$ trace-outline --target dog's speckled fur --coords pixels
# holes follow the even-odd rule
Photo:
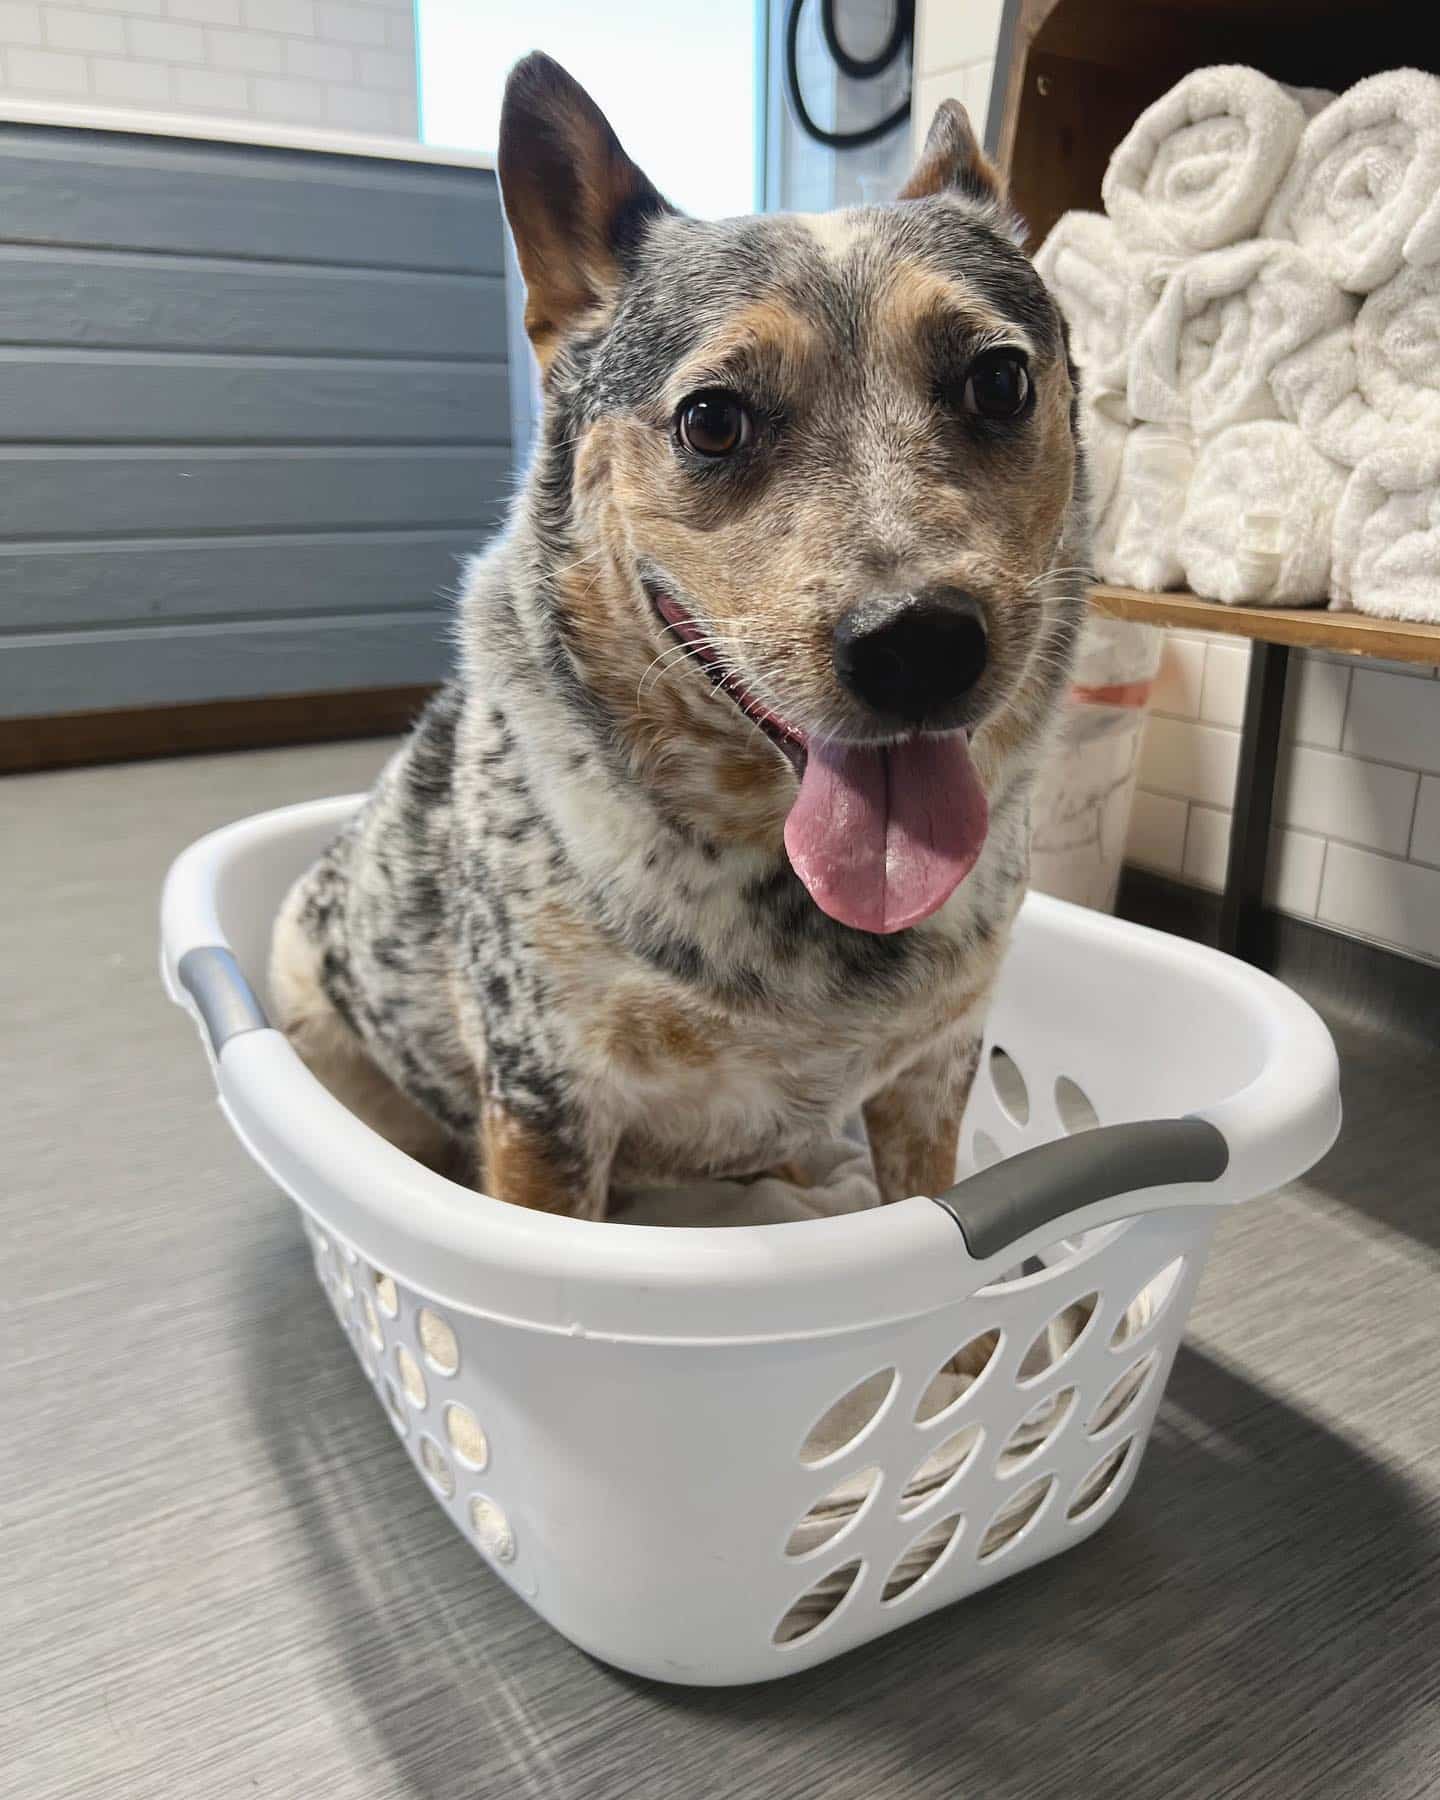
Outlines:
[[[1028,795],[1073,655],[1088,548],[1071,368],[1058,315],[1022,254],[960,108],[947,103],[902,200],[832,216],[697,222],[673,213],[625,157],[590,100],[546,58],[529,58],[512,76],[502,127],[501,179],[530,293],[526,319],[546,372],[543,441],[507,531],[468,571],[461,611],[461,674],[430,706],[356,821],[291,893],[276,930],[271,987],[281,1023],[320,1076],[389,1137],[517,1204],[600,1217],[610,1182],[774,1167],[863,1106],[885,1199],[948,1183],[987,999],[1026,880]],[[838,616],[867,596],[934,583],[962,586],[984,603],[991,659],[974,701],[973,756],[989,801],[990,831],[975,869],[934,917],[894,936],[868,935],[827,918],[791,871],[780,836],[797,784],[789,760],[689,659],[651,610],[655,587],[679,598],[748,687],[809,733],[875,734],[834,679],[829,643]],[[687,393],[722,385],[743,390],[758,420],[745,455],[702,467],[676,447],[671,420]],[[1026,349],[1036,403],[1013,428],[958,413],[952,396],[970,358],[996,342]]]

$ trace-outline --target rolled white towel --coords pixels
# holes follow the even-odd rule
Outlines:
[[[1141,114],[1113,154],[1102,183],[1103,206],[1132,246],[1184,254],[1212,250],[1255,235],[1305,129],[1306,113],[1301,103],[1271,78],[1244,66],[1225,65],[1195,70]]]
[[[1325,602],[1329,589],[1332,538],[1337,508],[1345,485],[1345,473],[1314,449],[1298,426],[1280,421],[1257,421],[1230,427],[1206,442],[1197,456],[1179,529],[1178,552],[1188,585],[1196,593],[1222,602],[1290,606]]]
[[[1357,303],[1327,280],[1294,244],[1264,240],[1230,246],[1187,261],[1169,277],[1158,302],[1131,348],[1128,389],[1129,407],[1137,419],[1161,423],[1185,423],[1202,435],[1251,419],[1280,416],[1269,378],[1276,365],[1312,340],[1350,322]]]
[[[1083,374],[1102,382],[1123,358],[1126,273],[1128,258],[1112,221],[1102,214],[1074,210],[1061,216],[1034,256],[1035,267],[1069,323],[1071,353]]]
[[[1440,256],[1440,77],[1402,68],[1363,79],[1310,121],[1264,220],[1264,236],[1292,239],[1341,287],[1360,294],[1372,291],[1397,274],[1404,259],[1420,265]]]
[[[1174,269],[1175,259],[1134,252],[1125,245],[1113,220],[1101,213],[1071,211],[1059,219],[1034,257],[1035,266],[1069,324],[1071,350],[1090,393],[1125,389],[1129,345],[1158,299],[1165,277]]]
[[[1081,440],[1085,451],[1089,480],[1092,521],[1100,521],[1109,507],[1119,482],[1124,450],[1133,425],[1122,395],[1108,391],[1097,394],[1083,394],[1079,418]]]
[[[1103,581],[1143,590],[1161,591],[1183,585],[1184,571],[1178,555],[1178,529],[1193,468],[1194,445],[1185,428],[1140,424],[1131,429],[1125,442],[1115,494],[1097,523],[1094,542],[1094,568]]]
[[[1315,340],[1277,366],[1270,381],[1282,416],[1301,426],[1325,455],[1352,468],[1391,440],[1398,428],[1414,427],[1440,438],[1440,265],[1405,269],[1365,299],[1352,325]]]
[[[1336,517],[1333,542],[1332,607],[1424,623],[1440,623],[1440,440],[1415,432],[1404,434],[1362,461],[1344,488]]]
[[[1437,189],[1431,201],[1409,232],[1403,246],[1403,254],[1406,264],[1415,267],[1428,267],[1440,261],[1440,188]]]

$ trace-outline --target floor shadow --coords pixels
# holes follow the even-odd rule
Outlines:
[[[445,1800],[572,1795],[548,1742],[554,1728],[546,1701],[551,1683],[568,1663],[583,1680],[594,1665],[547,1628],[487,1567],[441,1512],[414,1471],[311,1272],[311,1260],[297,1227],[294,1255],[285,1260],[285,1278],[253,1330],[247,1368],[248,1396],[297,1525],[302,1564],[297,1577],[314,1600],[314,1631],[322,1642],[310,1654],[343,1678],[347,1727],[362,1731],[390,1774],[373,1792]],[[272,1280],[277,1266],[270,1250],[265,1257]]]
[[[333,1702],[377,1758],[374,1793],[428,1800],[746,1800],[765,1795],[791,1800],[1076,1800],[1116,1792],[1131,1799],[1355,1795],[1396,1750],[1424,1697],[1405,1645],[1440,1599],[1434,1538],[1409,1491],[1357,1448],[1206,1355],[1182,1349],[1138,1486],[1113,1525],[1081,1549],[824,1667],[760,1688],[717,1690],[667,1688],[610,1671],[565,1643],[492,1576],[423,1490],[337,1329],[298,1239],[279,1281],[271,1247],[269,1315],[249,1337],[248,1393],[295,1520],[300,1582],[314,1598],[312,1659],[328,1664]],[[1288,1758],[1287,1775],[1265,1785],[1272,1758]]]
[[[1435,1186],[1440,1157],[1440,1048],[1425,1052],[1411,1041],[1366,1025],[1331,1019],[1330,1023],[1340,1060],[1344,1121],[1338,1143],[1306,1179],[1306,1185],[1431,1249],[1440,1249],[1440,1204]]]
[[[1139,1482],[1114,1524],[1091,1543],[928,1620],[783,1685],[728,1693],[650,1689],[661,1703],[686,1717],[740,1714],[757,1727],[831,1720],[830,1757],[862,1766],[878,1742],[904,1742],[908,1794],[1012,1796],[1036,1800],[1114,1792],[1139,1797],[1353,1795],[1366,1791],[1366,1770],[1394,1769],[1397,1741],[1428,1715],[1425,1684],[1408,1644],[1440,1605],[1439,1527],[1408,1488],[1361,1451],[1205,1354],[1181,1348]]]

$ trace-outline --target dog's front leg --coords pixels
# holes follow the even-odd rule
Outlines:
[[[610,1134],[572,1122],[562,1138],[537,1126],[502,1101],[491,1099],[482,1108],[478,1150],[481,1189],[511,1204],[593,1220],[604,1218],[616,1140]]]
[[[954,1033],[903,1070],[865,1104],[863,1109],[881,1202],[886,1204],[918,1194],[937,1196],[954,1182],[960,1123],[978,1062],[981,1038],[977,1030]]]

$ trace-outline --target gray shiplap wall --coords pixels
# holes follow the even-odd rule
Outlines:
[[[481,169],[69,129],[0,125],[0,717],[425,682],[444,674],[456,563],[496,527],[511,483],[503,243],[495,176]]]

